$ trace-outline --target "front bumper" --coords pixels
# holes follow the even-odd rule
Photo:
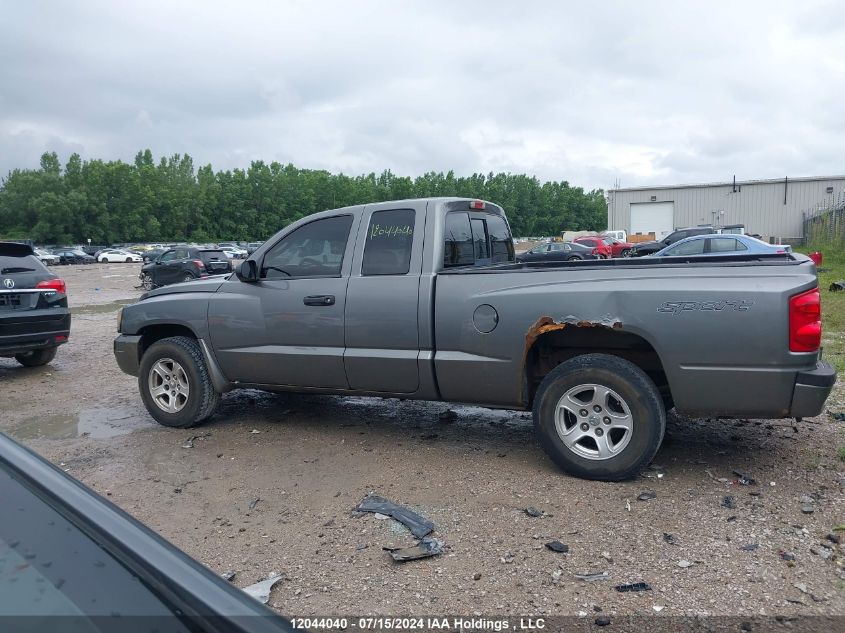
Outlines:
[[[837,374],[831,365],[823,361],[818,361],[815,370],[797,373],[790,411],[790,417],[811,417],[819,415],[824,410],[824,404],[836,381]]]
[[[118,365],[123,372],[133,376],[137,376],[139,372],[141,335],[125,335],[121,334],[115,339],[113,344],[114,354]]]

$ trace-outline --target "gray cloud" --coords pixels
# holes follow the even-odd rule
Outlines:
[[[526,172],[591,188],[696,181],[841,173],[845,131],[845,59],[837,51],[845,29],[845,10],[839,2],[749,2],[741,3],[609,2],[589,7],[567,3],[459,2],[172,2],[116,3],[105,0],[71,3],[0,1],[0,175],[15,167],[36,167],[41,151],[56,150],[63,160],[74,150],[86,157],[131,160],[137,150],[150,147],[156,155],[187,152],[200,164],[210,162],[217,168],[245,167],[255,158],[354,174],[388,168],[412,176],[431,170]]]

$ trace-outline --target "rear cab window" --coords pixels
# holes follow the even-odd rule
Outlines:
[[[444,230],[444,268],[453,268],[463,266],[480,266],[499,263],[514,262],[515,256],[512,235],[505,219],[501,216],[493,213],[477,212],[452,211],[446,214]]]

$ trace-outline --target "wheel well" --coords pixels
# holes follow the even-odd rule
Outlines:
[[[141,329],[139,333],[142,337],[141,342],[140,355],[142,356],[147,349],[156,342],[162,339],[175,336],[184,336],[195,339],[197,338],[193,331],[186,326],[173,324],[158,324],[151,325]]]
[[[599,324],[581,322],[573,324],[567,323],[544,323],[539,327],[540,333],[536,335],[530,331],[526,338],[527,345],[525,367],[526,395],[530,406],[543,378],[560,364],[572,358],[589,353],[603,353],[623,358],[641,368],[652,380],[660,392],[667,410],[674,406],[667,378],[660,357],[650,343],[640,336],[623,330],[617,325],[610,327]]]

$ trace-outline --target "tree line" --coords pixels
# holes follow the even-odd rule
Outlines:
[[[63,167],[55,151],[41,155],[40,169],[14,169],[0,184],[0,239],[28,239],[47,244],[84,243],[89,237],[94,244],[171,241],[263,240],[290,223],[312,213],[350,205],[397,199],[436,196],[457,196],[486,199],[504,206],[515,236],[555,235],[564,230],[599,230],[606,227],[606,205],[603,190],[585,191],[566,182],[542,182],[529,175],[504,173],[458,177],[452,172],[430,172],[415,178],[394,175],[391,171],[354,176],[254,160],[247,169],[215,171],[210,164],[195,169],[191,156],[178,154],[155,161],[150,149],[138,152],[132,165],[123,161],[83,160],[74,152]]]

